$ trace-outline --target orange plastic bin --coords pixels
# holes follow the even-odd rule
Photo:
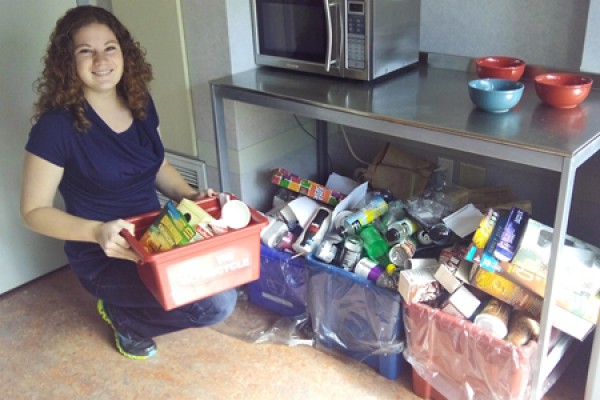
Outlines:
[[[224,234],[185,245],[160,253],[150,254],[143,248],[138,240],[159,215],[160,210],[126,218],[135,225],[135,238],[127,232],[122,233],[142,260],[138,263],[137,267],[140,278],[165,309],[169,310],[258,279],[260,272],[260,232],[268,223],[266,217],[251,208],[251,221],[246,227],[230,231]],[[218,198],[208,198],[195,202],[215,218],[220,218],[221,209]]]
[[[409,305],[404,304],[404,320],[406,332],[406,346],[403,354],[413,368],[413,389],[417,395],[431,400],[464,399],[522,400],[528,397],[538,344],[532,340],[526,346],[517,346],[495,337],[466,320],[462,320],[440,310],[418,303]]]

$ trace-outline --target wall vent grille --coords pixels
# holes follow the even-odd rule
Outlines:
[[[207,184],[206,165],[204,161],[170,152],[165,152],[165,157],[169,162],[173,166],[192,187],[199,189],[206,188]],[[168,199],[160,193],[157,192],[162,207],[166,203]]]

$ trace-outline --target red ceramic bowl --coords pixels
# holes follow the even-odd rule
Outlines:
[[[545,73],[536,76],[534,79],[534,84],[537,95],[544,103],[557,108],[573,108],[585,100],[591,89],[593,82],[591,78],[581,75],[569,73]]]
[[[525,70],[526,64],[523,60],[517,58],[501,56],[488,56],[486,57],[478,58],[475,63],[476,65],[476,72],[480,78],[494,78],[507,79],[517,81],[521,78]]]

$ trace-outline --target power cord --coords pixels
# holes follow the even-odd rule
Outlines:
[[[338,125],[345,141],[348,149],[354,159],[360,163],[366,165],[370,165],[370,163],[363,160],[357,156],[352,147],[348,138],[348,136],[343,125]],[[303,131],[315,141],[317,137],[310,132],[302,125],[300,121],[296,115],[294,115],[295,120]],[[330,166],[332,163],[331,156],[328,153],[328,158]]]
[[[351,145],[347,136],[347,134],[343,125],[339,125],[341,131],[347,145],[348,149],[355,160],[363,164],[368,165],[371,163],[367,162],[366,162],[357,156],[354,151]]]
[[[314,140],[316,140],[316,136],[314,135],[310,132],[302,125],[300,121],[296,115],[293,115],[296,121],[302,130],[309,136]]]

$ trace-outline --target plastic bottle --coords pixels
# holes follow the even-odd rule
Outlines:
[[[343,235],[348,235],[357,234],[364,227],[368,225],[376,219],[387,212],[388,208],[388,204],[382,197],[378,196],[372,199],[366,206],[349,216],[343,221],[339,232]]]
[[[400,200],[395,200],[388,202],[388,211],[378,218],[371,223],[384,235],[388,228],[392,223],[399,221],[403,219],[407,216],[405,204]]]
[[[381,235],[375,227],[371,225],[368,225],[360,231],[360,236],[363,241],[363,246],[367,254],[371,259],[379,262],[383,265],[387,265],[389,261],[388,256],[389,246],[386,240]]]
[[[394,245],[389,251],[389,260],[395,265],[401,269],[405,269],[405,262],[412,258],[417,248],[417,243],[411,237],[403,242]]]
[[[405,218],[389,225],[385,235],[386,239],[390,245],[402,242],[406,240],[414,233],[419,229],[418,225],[415,221],[410,218]]]
[[[474,235],[472,240],[477,248],[484,248],[490,236],[499,217],[498,213],[491,209],[489,209],[485,217],[481,220],[479,228],[476,231]]]
[[[354,273],[362,277],[370,280],[374,282],[378,286],[387,288],[391,289],[395,289],[394,281],[392,279],[379,264],[367,257],[360,259],[355,268]]]

